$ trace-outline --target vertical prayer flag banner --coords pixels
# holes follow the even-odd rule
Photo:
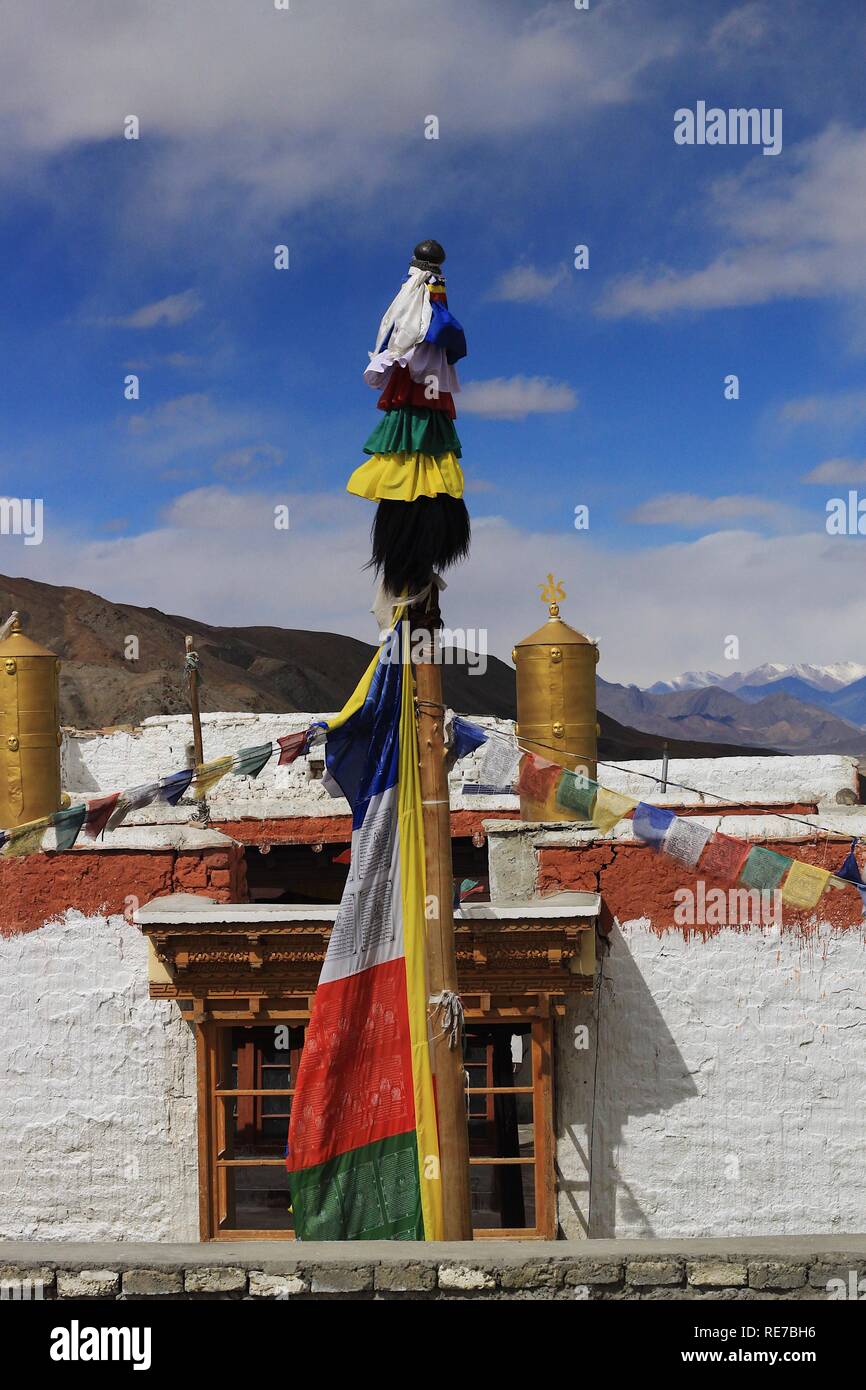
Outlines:
[[[830,871],[794,859],[782,887],[782,902],[795,909],[807,910],[815,907],[822,895],[830,879]]]
[[[399,661],[374,659],[346,706],[327,727],[326,766],[353,810],[350,870],[321,973],[292,1102],[287,1162],[297,1238],[309,1240],[442,1239],[441,1185],[427,1006],[424,846],[408,623],[399,628]]]

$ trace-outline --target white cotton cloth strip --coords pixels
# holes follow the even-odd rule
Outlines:
[[[424,339],[431,321],[431,305],[426,286],[435,277],[431,272],[410,266],[408,277],[383,315],[376,339],[374,352],[380,352],[386,339],[389,352],[395,358]]]
[[[365,383],[376,389],[383,390],[395,365],[408,367],[413,381],[425,386],[433,377],[439,394],[456,394],[461,390],[456,368],[448,363],[446,353],[442,347],[426,342],[422,342],[400,355],[396,355],[390,348],[372,355],[364,374]]]

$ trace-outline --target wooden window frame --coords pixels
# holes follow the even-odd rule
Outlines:
[[[255,1101],[265,1096],[291,1096],[294,1088],[219,1087],[221,1034],[236,1026],[306,1026],[310,1011],[267,1010],[267,1017],[254,1017],[239,1007],[236,1018],[221,1011],[219,1020],[201,1016],[195,1021],[197,1070],[199,1195],[200,1237],[205,1242],[248,1240],[295,1240],[292,1231],[247,1229],[220,1225],[228,1208],[226,1175],[232,1166],[260,1167],[283,1166],[284,1159],[235,1160],[226,1156],[225,1099],[242,1091],[245,1098]],[[553,1047],[553,1027],[549,1008],[541,1017],[537,1008],[466,1012],[470,1024],[531,1024],[532,1086],[493,1088],[499,1093],[533,1095],[534,1157],[525,1159],[471,1158],[472,1165],[518,1164],[535,1168],[535,1225],[531,1228],[480,1228],[474,1231],[475,1239],[555,1239],[557,1230],[555,1170]],[[491,1091],[490,1087],[472,1088],[475,1093]]]

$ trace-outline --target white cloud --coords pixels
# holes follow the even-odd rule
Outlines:
[[[284,451],[269,443],[252,444],[228,452],[219,457],[214,465],[214,471],[220,476],[238,481],[243,481],[274,468],[282,466],[285,461]]]
[[[696,540],[649,548],[605,549],[588,534],[527,532],[500,518],[475,518],[471,560],[449,574],[443,609],[450,626],[487,627],[490,650],[507,660],[514,642],[537,627],[545,614],[538,589],[550,571],[565,584],[564,616],[574,627],[601,637],[601,673],[610,679],[647,683],[678,670],[696,668],[724,669],[724,643],[732,633],[740,639],[740,667],[767,660],[825,662],[862,656],[856,646],[866,623],[866,597],[861,580],[866,540],[827,537],[822,510],[812,531],[768,538],[744,531],[719,531]],[[179,497],[154,529],[120,539],[84,541],[63,531],[62,513],[46,510],[46,537],[42,547],[22,547],[5,564],[33,578],[90,589],[114,600],[152,606],[219,624],[264,624],[337,631],[374,640],[373,576],[365,570],[373,508],[343,494],[286,495],[273,490],[239,496],[217,486]],[[275,530],[273,507],[284,502],[291,508],[291,530]]]
[[[516,376],[511,378],[496,378],[468,383],[461,392],[459,400],[461,413],[478,415],[488,418],[517,420],[532,414],[566,412],[575,409],[578,403],[574,390],[568,384],[555,382],[547,378]]]
[[[628,515],[627,520],[633,523],[647,525],[672,525],[690,528],[752,517],[778,521],[784,508],[777,500],[748,495],[730,495],[711,498],[689,493],[667,493],[648,500],[639,505]]]
[[[825,483],[834,484],[857,483],[866,483],[866,459],[856,460],[848,458],[831,458],[818,465],[803,477],[802,481],[808,483]]]
[[[708,38],[708,46],[719,60],[735,62],[742,58],[742,49],[754,47],[766,38],[770,25],[770,18],[766,5],[760,0],[752,0],[728,12],[713,27]]]
[[[110,142],[134,161],[142,211],[148,211],[157,190],[161,223],[197,202],[203,187],[228,183],[247,189],[251,216],[263,202],[283,207],[302,206],[323,195],[371,195],[412,167],[425,179],[424,117],[433,112],[441,119],[441,142],[471,143],[543,128],[555,120],[637,98],[646,69],[676,52],[681,42],[666,16],[648,16],[641,0],[610,0],[584,14],[558,2],[527,5],[524,0],[437,0],[434,24],[429,7],[398,0],[297,0],[287,12],[234,0],[154,0],[148,5],[106,6],[105,0],[76,0],[75,6],[33,2],[4,8],[0,71],[0,168],[14,177],[24,157],[68,155],[91,142]],[[123,142],[123,121],[131,113],[140,119],[140,142]]]
[[[145,305],[128,315],[105,320],[101,322],[114,326],[138,329],[148,329],[167,326],[172,327],[185,323],[198,314],[203,306],[203,302],[196,289],[189,289]]]
[[[534,303],[547,301],[567,278],[567,272],[561,267],[557,270],[545,273],[530,265],[518,265],[504,273],[493,288],[488,296],[492,301],[522,303]]]
[[[781,423],[788,426],[815,425],[836,429],[859,424],[866,420],[866,391],[855,390],[844,392],[818,394],[792,399],[784,403],[777,415]]]
[[[162,467],[181,463],[192,456],[207,455],[203,460],[210,468],[213,455],[218,455],[217,469],[225,476],[248,477],[257,458],[262,465],[270,466],[281,454],[277,448],[260,438],[268,423],[258,412],[220,405],[206,392],[195,392],[172,398],[153,407],[138,409],[128,416],[120,416],[127,438],[127,444],[141,463],[149,467]],[[250,444],[251,434],[256,441]]]
[[[685,310],[702,310],[761,304],[781,299],[866,295],[866,221],[861,213],[866,185],[866,131],[831,126],[816,138],[785,152],[785,165],[743,153],[750,163],[742,174],[713,183],[703,216],[722,248],[708,264],[696,269],[661,268],[653,275],[627,275],[615,283],[601,302],[601,312],[612,317],[638,316],[653,317]],[[707,169],[714,150],[707,148]]]

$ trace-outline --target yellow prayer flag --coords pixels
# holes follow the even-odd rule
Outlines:
[[[828,884],[831,876],[830,871],[795,859],[788,872],[781,889],[783,903],[798,909],[809,909],[815,907]]]
[[[636,799],[612,791],[603,787],[599,786],[591,814],[591,820],[596,827],[605,832],[610,830],[630,811],[634,809],[638,803]]]
[[[41,848],[42,841],[45,831],[52,825],[52,817],[48,816],[12,828],[6,831],[8,838],[7,843],[3,846],[2,853],[4,857],[9,857],[38,852]]]
[[[200,765],[196,768],[191,786],[194,796],[198,799],[203,798],[212,787],[216,785],[231,768],[233,763],[233,755],[227,755]]]

